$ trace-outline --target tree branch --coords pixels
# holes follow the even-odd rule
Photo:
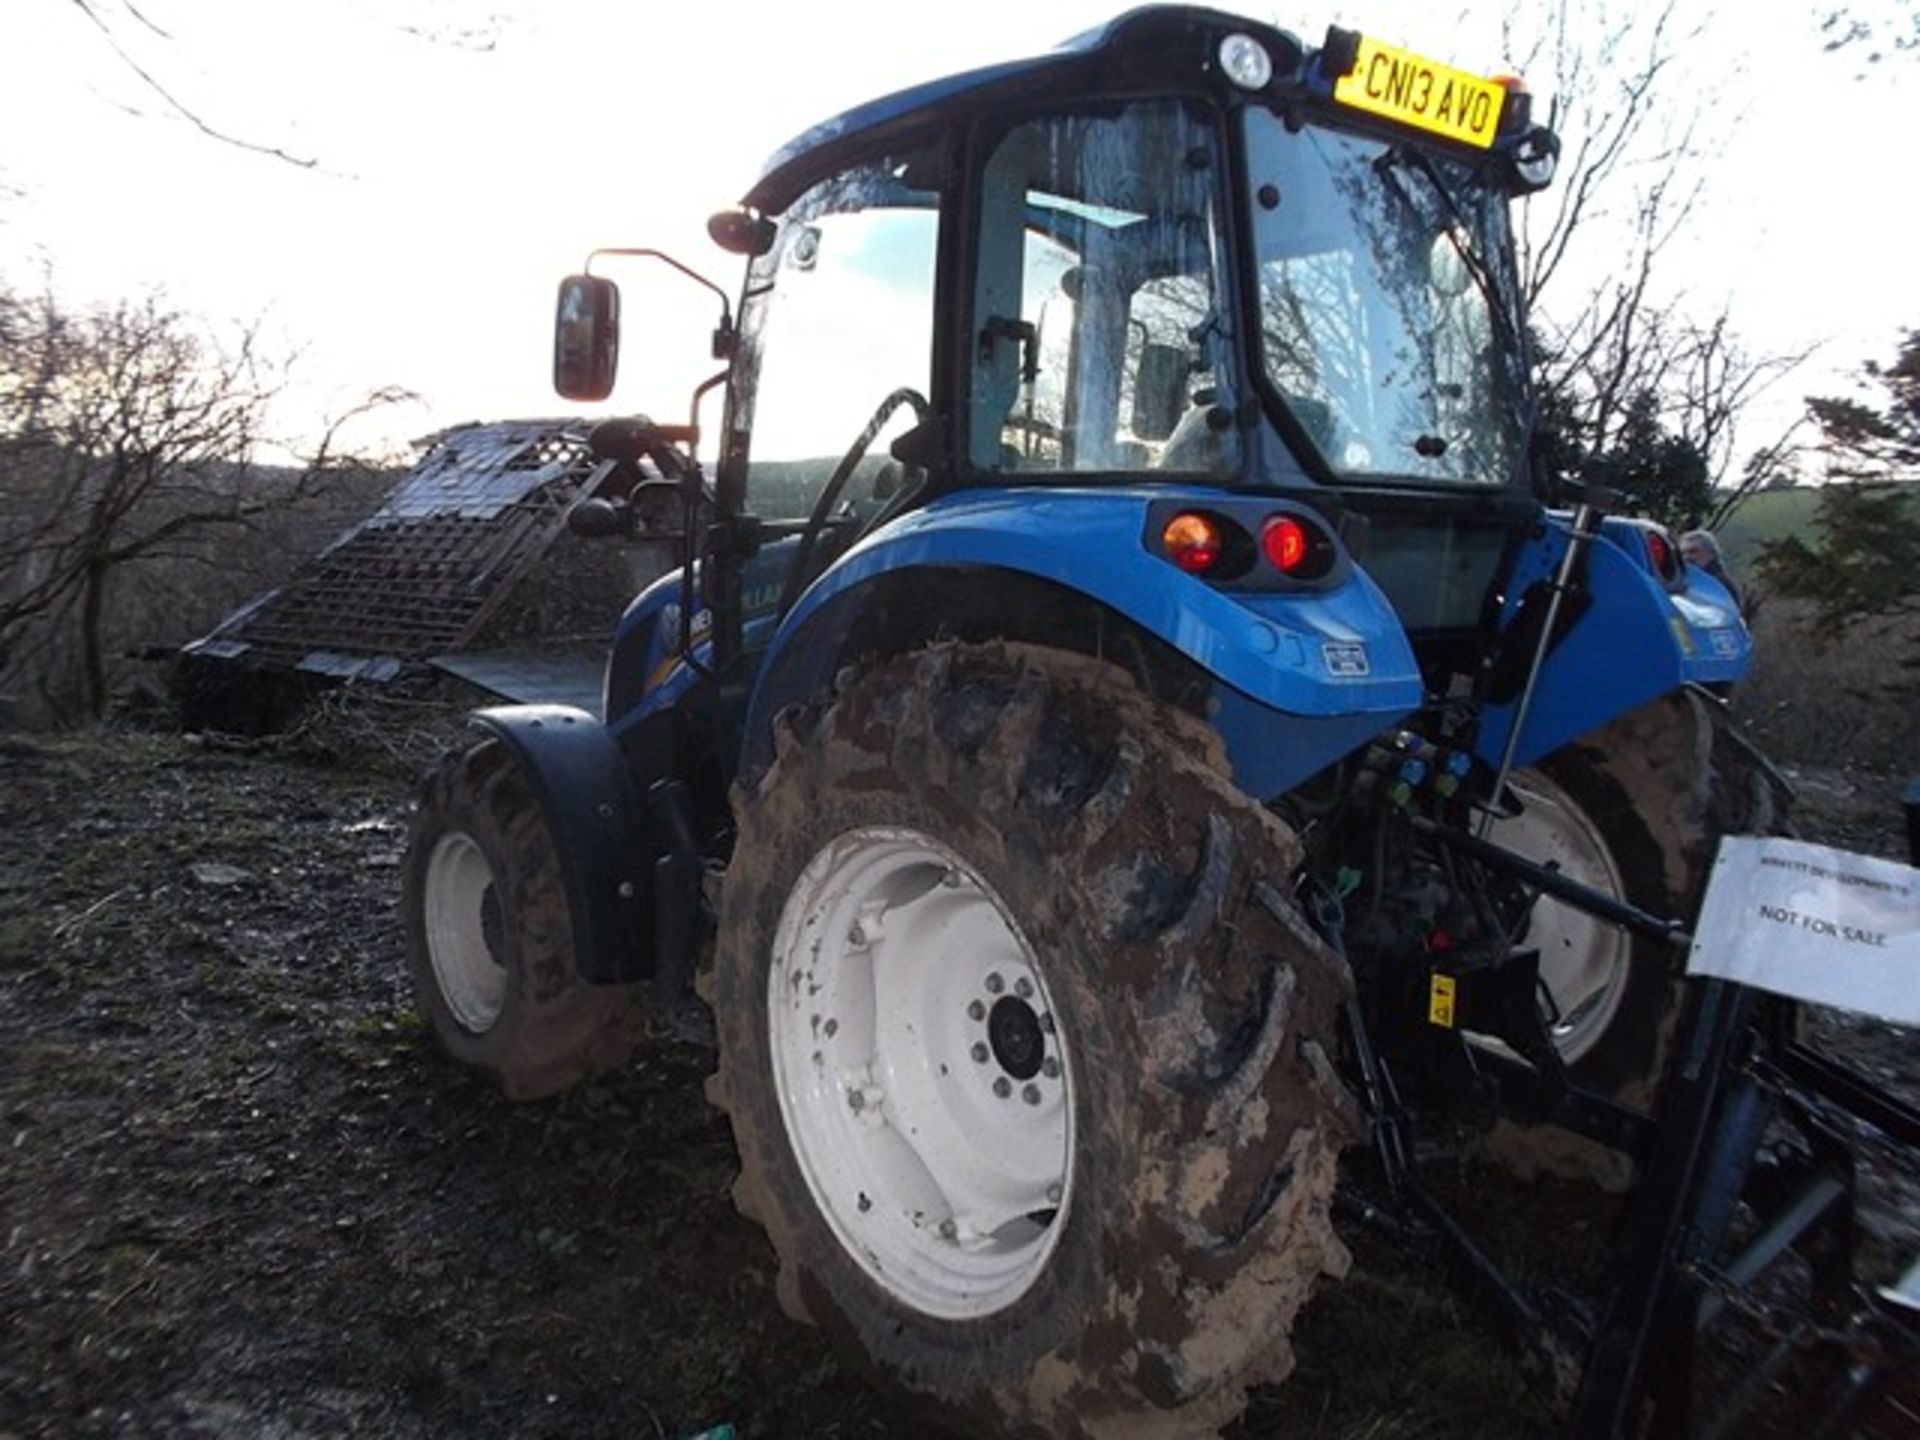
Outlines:
[[[216,127],[176,96],[154,75],[139,63],[125,47],[99,12],[93,0],[69,0],[93,24],[122,65],[178,117],[212,140],[281,161],[299,168],[312,169],[318,165],[317,158],[297,156],[279,147],[252,141]],[[170,38],[129,3],[122,2],[142,25],[163,38]]]

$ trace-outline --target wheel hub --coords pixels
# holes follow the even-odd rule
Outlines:
[[[987,1028],[992,1056],[1002,1070],[1015,1081],[1029,1081],[1042,1070],[1045,1041],[1038,1015],[1025,1000],[1012,996],[1004,996],[994,1004],[988,1015]]]
[[[912,830],[872,828],[840,835],[817,854],[796,880],[780,916],[768,974],[769,1057],[787,1138],[815,1205],[848,1256],[894,1299],[940,1319],[976,1318],[1006,1308],[1028,1290],[1051,1257],[1070,1199],[1073,1128],[1070,1061],[1034,952],[997,894],[966,861],[938,841]]]
[[[423,890],[424,927],[427,952],[439,990],[457,1024],[473,1034],[483,1033],[496,1022],[504,1005],[507,986],[504,913],[491,866],[485,853],[471,836],[457,829],[440,836],[429,855]]]
[[[1632,942],[1626,932],[1548,896],[1535,901],[1522,939],[1538,952],[1543,1014],[1550,1038],[1565,1064],[1573,1064],[1594,1049],[1618,1013],[1627,984]],[[1511,784],[1524,805],[1520,814],[1497,821],[1487,836],[1495,843],[1552,866],[1570,878],[1620,900],[1627,899],[1625,881],[1598,825],[1567,791],[1537,770],[1518,773]],[[1512,1053],[1501,1041],[1477,1037],[1490,1048]]]

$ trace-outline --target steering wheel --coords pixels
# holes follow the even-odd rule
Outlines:
[[[810,579],[813,553],[843,490],[878,435],[902,404],[912,405],[917,421],[924,421],[930,410],[930,403],[912,387],[900,387],[886,396],[835,467],[816,499],[802,531],[793,566],[782,592],[779,613],[785,615]]]

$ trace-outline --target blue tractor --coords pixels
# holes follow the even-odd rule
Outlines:
[[[1748,667],[1749,637],[1725,588],[1681,561],[1669,535],[1542,475],[1509,202],[1549,183],[1559,146],[1515,80],[1489,81],[1339,28],[1320,44],[1213,10],[1159,6],[1133,11],[1049,54],[939,81],[850,110],[790,143],[709,233],[746,268],[687,424],[607,419],[592,434],[601,474],[571,520],[584,533],[675,535],[685,562],[628,608],[614,639],[601,716],[549,705],[493,709],[425,786],[406,867],[408,933],[419,1002],[442,1048],[531,1097],[625,1058],[634,986],[710,1033],[742,1167],[735,1197],[780,1255],[779,1297],[952,1427],[974,1434],[1208,1434],[1290,1366],[1289,1326],[1316,1283],[1348,1263],[1330,1219],[1340,1170],[1403,1181],[1411,1117],[1458,1107],[1515,1163],[1617,1171],[1678,1024],[1673,962],[1654,917],[1689,912],[1718,832],[1764,825],[1762,767],[1726,730],[1718,695]],[[554,372],[562,395],[598,402],[613,390],[620,314],[614,283],[586,273],[560,287]],[[723,391],[711,474],[697,459],[702,402]]]

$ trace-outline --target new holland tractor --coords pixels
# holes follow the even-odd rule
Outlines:
[[[1670,537],[1542,474],[1509,205],[1550,182],[1559,146],[1516,80],[1487,80],[1337,28],[1317,48],[1270,26],[1199,8],[1133,10],[1048,54],[942,80],[860,106],[799,136],[709,231],[745,268],[736,296],[652,250],[595,252],[669,264],[721,294],[713,376],[682,423],[608,418],[591,433],[600,475],[571,520],[584,534],[673,536],[685,562],[631,604],[615,633],[600,716],[549,705],[492,709],[425,785],[406,867],[406,919],[419,1002],[441,1047],[526,1098],[622,1061],[636,985],[718,1044],[710,1096],[729,1116],[741,1158],[736,1200],[778,1251],[780,1301],[962,1434],[1208,1434],[1290,1366],[1289,1326],[1315,1286],[1348,1263],[1331,1218],[1342,1171],[1417,1195],[1410,1125],[1457,1107],[1508,1161],[1620,1177],[1646,1151],[1647,1107],[1682,1018],[1671,916],[1691,913],[1717,833],[1767,825],[1765,769],[1727,731],[1716,694],[1747,669],[1750,639],[1725,588],[1681,561]],[[560,286],[554,376],[563,396],[600,402],[613,390],[621,314],[614,282],[587,272]],[[696,458],[707,401],[719,408],[710,467]]]

